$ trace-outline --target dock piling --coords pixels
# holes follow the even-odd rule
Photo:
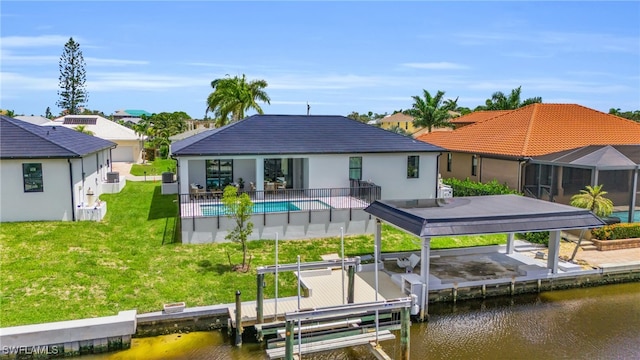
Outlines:
[[[410,356],[410,328],[411,324],[410,315],[410,308],[402,308],[401,311],[401,360],[409,360]]]
[[[293,321],[288,321],[287,320],[286,325],[285,336],[286,334],[285,343],[285,360],[293,360],[294,354],[294,326],[295,322]]]
[[[257,294],[256,307],[257,319],[255,323],[260,324],[264,323],[264,309],[263,305],[264,299],[264,280],[265,274],[257,274]]]
[[[241,294],[240,290],[236,290],[236,307],[235,311],[236,319],[235,318],[236,325],[235,346],[241,346],[242,344],[242,331],[243,333],[242,324],[241,309],[242,305],[241,300]]]
[[[347,303],[351,304],[354,303],[355,297],[355,274],[356,266],[351,264],[348,268],[348,288]]]

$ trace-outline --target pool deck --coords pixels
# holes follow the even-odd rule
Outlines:
[[[280,202],[284,201],[291,202],[300,202],[295,205],[301,209],[295,211],[323,211],[329,208],[338,209],[343,209],[356,208],[361,209],[367,207],[368,203],[360,199],[346,196],[322,197],[280,197],[276,194],[264,200],[251,199],[255,204],[265,202]],[[181,209],[181,215],[184,218],[199,217],[215,217],[218,215],[207,215],[203,214],[201,205],[218,205],[222,204],[221,200],[217,198],[209,198],[205,199],[197,199],[187,202],[180,203]],[[312,206],[312,201],[318,201],[323,203],[322,208]],[[266,213],[274,213],[274,211],[269,211]],[[286,211],[276,211],[279,212],[288,212]]]

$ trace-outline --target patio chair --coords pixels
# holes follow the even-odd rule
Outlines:
[[[398,267],[403,268],[408,272],[412,272],[415,267],[417,266],[420,261],[420,257],[414,254],[412,254],[407,258],[397,259],[397,265]]]
[[[276,189],[281,190],[282,188],[282,190],[286,189],[286,181],[284,181],[276,183]]]
[[[265,188],[264,190],[268,192],[269,191],[274,192],[276,188],[275,187],[275,183],[273,182],[266,182],[265,184]]]
[[[250,187],[251,192],[252,191],[256,191],[256,187],[254,183],[252,182],[249,183]]]

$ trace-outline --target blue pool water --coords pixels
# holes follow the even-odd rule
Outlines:
[[[300,200],[296,201],[280,201],[258,202],[254,203],[253,208],[253,213],[268,213],[307,210],[310,209],[315,210],[331,208],[330,206],[323,202],[318,200]],[[210,216],[227,215],[223,205],[219,204],[208,204],[206,205],[201,205],[200,204],[203,216]]]
[[[621,222],[627,222],[628,218],[628,211],[621,211],[617,212],[613,212],[610,216],[620,218]],[[636,210],[634,213],[634,217],[633,222],[640,222],[640,211]]]

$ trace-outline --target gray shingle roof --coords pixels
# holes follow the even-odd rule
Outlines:
[[[356,153],[421,152],[441,152],[442,148],[420,141],[359,122],[342,116],[294,115],[254,115],[243,120],[220,128],[203,132],[172,144],[171,148],[174,155],[240,155],[285,154]]]
[[[36,125],[5,116],[0,116],[0,158],[4,159],[51,158],[68,158],[79,157],[115,146],[115,143],[60,126],[54,127],[49,126],[45,127]]]
[[[381,219],[397,226],[417,236],[424,237],[503,233],[574,229],[603,226],[604,222],[588,210],[517,195],[491,195],[489,196],[457,197],[445,199],[398,200],[376,201],[367,207],[365,211]]]

